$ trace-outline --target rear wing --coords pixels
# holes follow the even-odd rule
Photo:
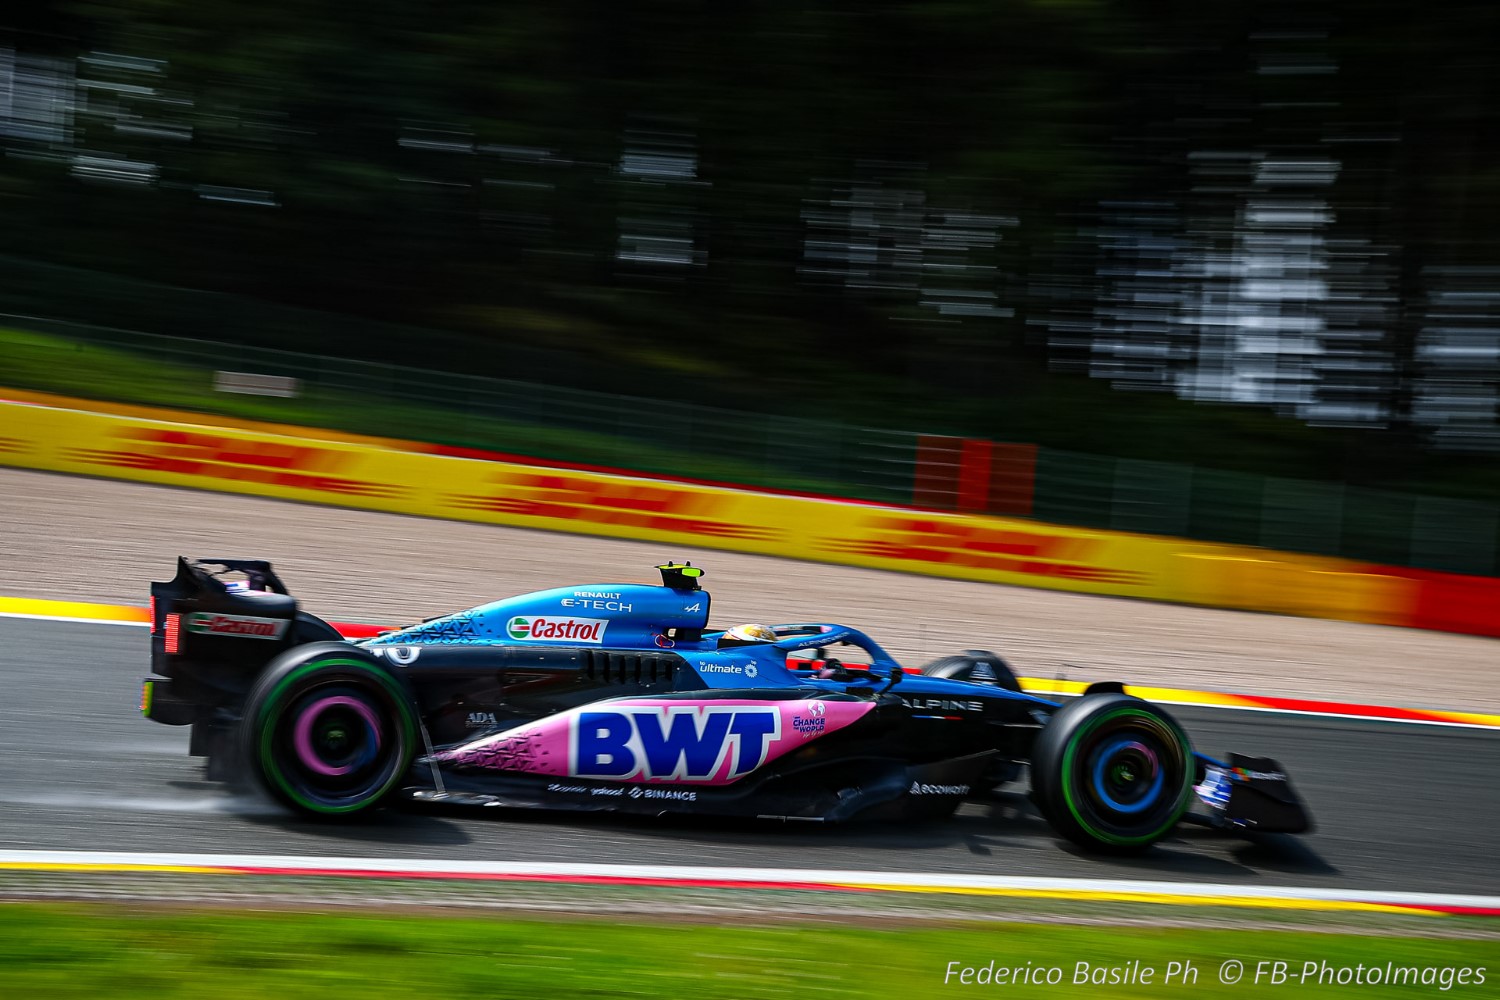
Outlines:
[[[252,591],[288,595],[286,587],[267,560],[221,559],[198,559],[190,561],[180,555],[177,560],[177,570],[173,581],[151,583],[152,597],[162,594],[179,595],[193,593],[219,593]],[[243,573],[244,581],[226,581],[219,578],[222,573]]]
[[[228,635],[246,635],[258,638],[280,638],[295,617],[297,604],[268,562],[263,560],[207,559],[190,561],[179,556],[175,578],[166,582],[153,582],[150,587],[152,635],[164,638],[169,628],[177,630],[179,645],[184,626],[194,633]],[[250,619],[235,629],[230,622],[215,624],[204,619],[204,614],[213,612]],[[170,615],[195,614],[192,620],[169,622]],[[223,580],[220,575],[231,572],[242,574],[243,580]],[[253,619],[264,618],[267,624],[258,628]]]
[[[195,721],[203,708],[232,701],[267,662],[299,641],[298,604],[267,561],[235,559],[179,559],[174,579],[150,584],[150,635],[152,676],[143,698],[143,712],[149,717],[172,725]]]

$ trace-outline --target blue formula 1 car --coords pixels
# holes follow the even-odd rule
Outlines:
[[[320,817],[354,816],[397,796],[421,802],[567,810],[705,814],[823,821],[938,817],[1029,772],[1031,798],[1058,833],[1088,848],[1117,852],[1143,849],[1168,834],[1196,800],[1199,818],[1229,830],[1302,832],[1310,823],[1285,774],[1273,760],[1232,755],[1226,763],[1194,753],[1180,725],[1165,711],[1107,682],[1064,704],[1025,694],[1001,658],[978,650],[947,657],[910,674],[858,628],[824,622],[709,629],[710,595],[700,587],[702,568],[660,565],[661,585],[601,584],[553,589],[501,600],[353,642],[300,608],[266,561],[180,559],[175,579],[152,585],[152,675],[144,683],[142,712],[156,722],[192,726],[191,753],[209,758],[209,776],[227,780],[243,772],[293,811]]]

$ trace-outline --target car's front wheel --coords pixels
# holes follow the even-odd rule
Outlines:
[[[1032,798],[1055,830],[1068,839],[1091,850],[1120,853],[1143,850],[1167,835],[1180,819],[1189,802],[1195,766],[1188,738],[1169,713],[1154,704],[1120,693],[1086,695],[1059,708],[1038,737],[1031,758]]]
[[[347,816],[377,806],[399,787],[417,751],[419,726],[414,705],[397,676],[362,652],[343,644],[319,643],[292,650],[273,662],[250,690],[240,726],[240,751],[247,768],[273,798],[296,811],[319,817]]]

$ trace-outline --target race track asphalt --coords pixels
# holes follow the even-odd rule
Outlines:
[[[996,804],[969,804],[948,821],[912,826],[809,827],[539,814],[461,815],[389,810],[359,824],[319,824],[292,818],[267,803],[202,780],[201,762],[186,755],[188,731],[147,722],[138,715],[139,679],[147,671],[146,632],[140,628],[0,618],[0,849],[162,851],[503,861],[677,864],[1134,879],[1500,894],[1495,830],[1500,827],[1500,731],[1376,723],[1207,709],[1174,709],[1200,749],[1213,754],[1233,749],[1275,757],[1289,770],[1319,825],[1305,837],[1267,836],[1252,843],[1191,826],[1138,859],[1106,859],[1082,855],[1055,837],[1019,793]]]

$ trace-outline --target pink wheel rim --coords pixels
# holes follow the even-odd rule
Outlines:
[[[335,777],[346,775],[355,769],[355,764],[336,766],[324,763],[312,745],[312,728],[318,717],[331,708],[344,707],[352,709],[367,725],[377,752],[381,743],[379,722],[373,710],[364,702],[348,696],[334,696],[318,700],[301,712],[294,730],[294,745],[301,763],[309,769],[321,775]]]

